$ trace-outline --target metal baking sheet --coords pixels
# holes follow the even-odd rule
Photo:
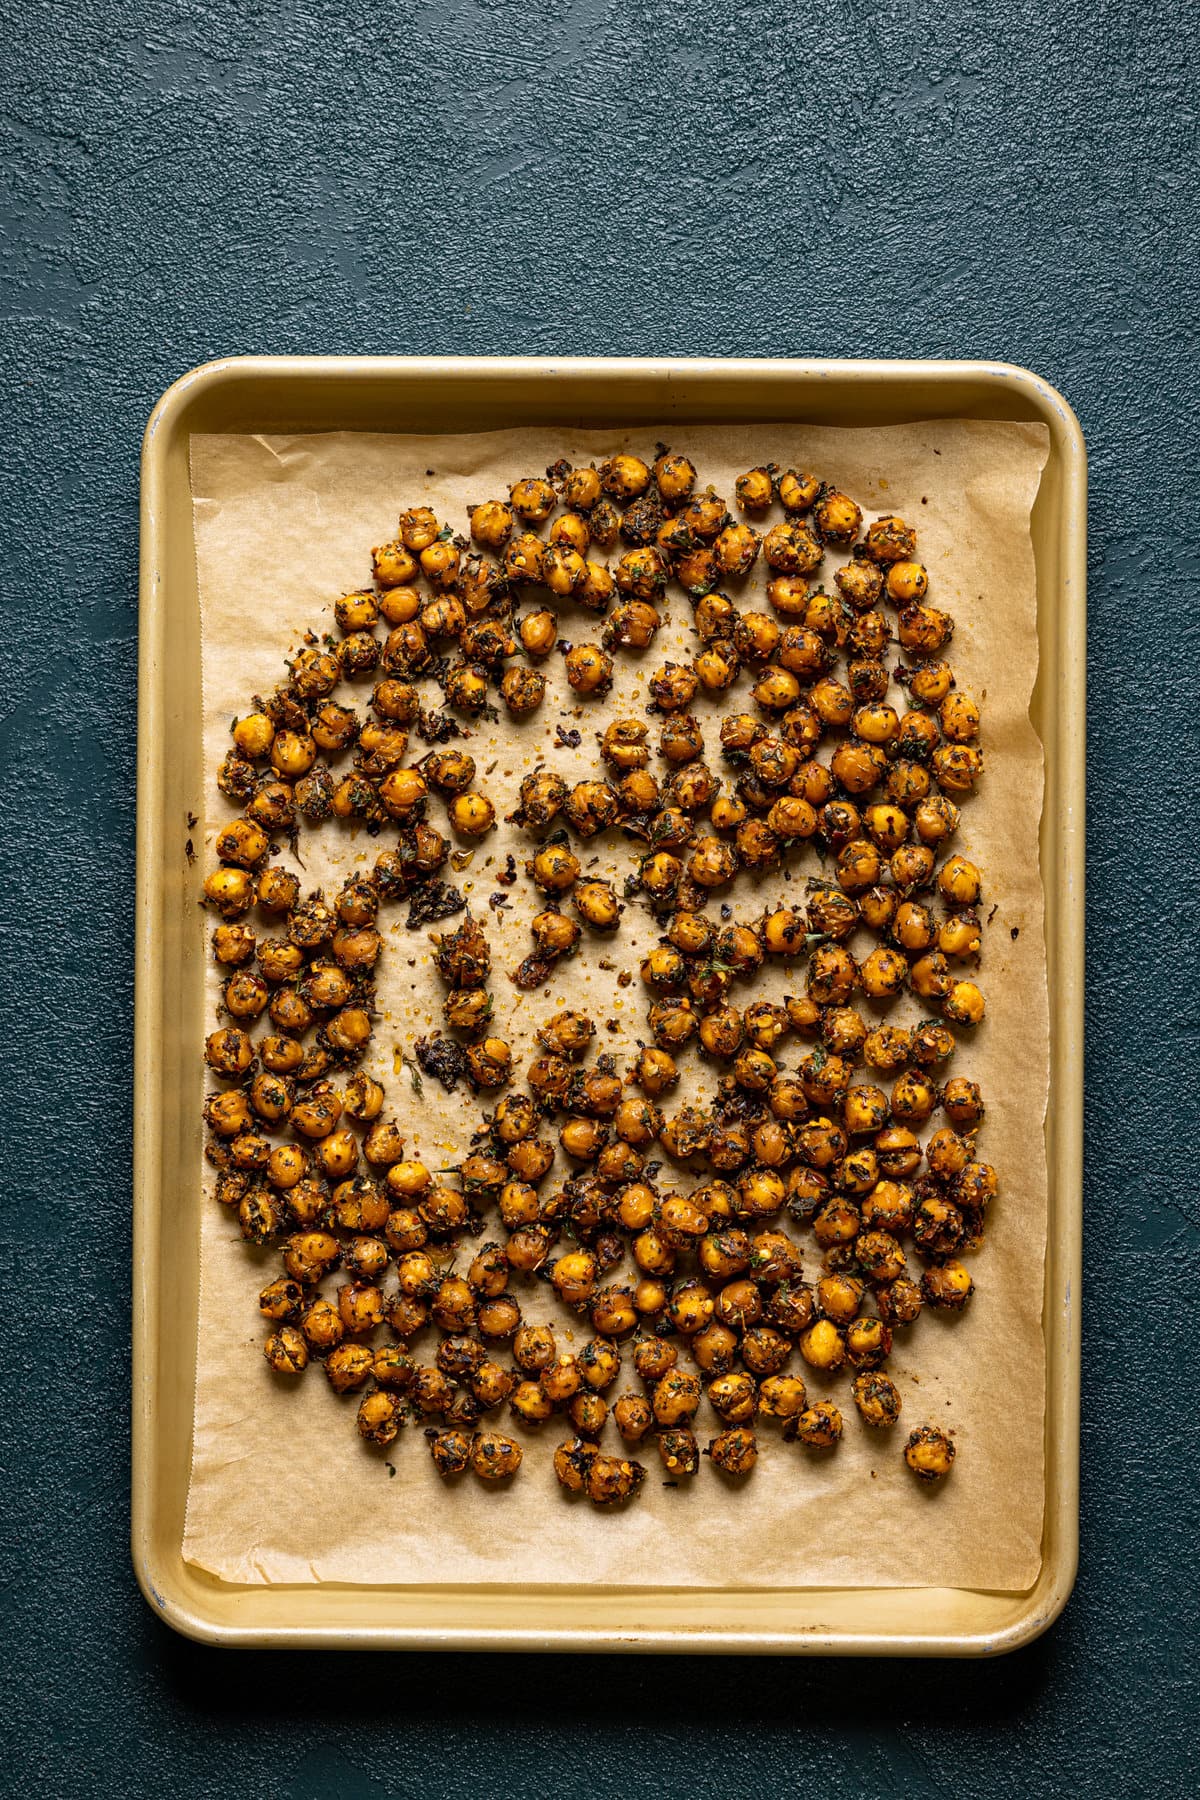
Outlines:
[[[1032,1639],[1058,1615],[1073,1585],[1077,1547],[1081,1152],[1086,462],[1080,428],[1064,399],[1033,374],[1004,364],[606,359],[250,358],[210,363],[181,378],[156,406],[143,450],[135,1133],[133,1560],[143,1592],[168,1623],[191,1636],[223,1645],[980,1655],[1004,1651]],[[187,449],[193,431],[480,430],[515,424],[637,425],[668,417],[686,423],[798,421],[857,426],[954,417],[1036,419],[1050,428],[1050,455],[1031,522],[1038,587],[1040,671],[1031,712],[1047,755],[1041,838],[1051,1025],[1051,1074],[1046,1126],[1050,1187],[1044,1306],[1047,1359],[1045,1524],[1041,1576],[1019,1596],[950,1588],[725,1590],[481,1587],[234,1586],[184,1563],[181,1546],[191,1447],[198,1284],[193,1079],[204,1023],[193,875],[184,852],[183,820],[202,811],[199,622]]]

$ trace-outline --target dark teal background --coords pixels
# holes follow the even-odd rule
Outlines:
[[[246,1],[0,3],[2,566],[0,860],[4,1033],[4,1466],[0,1474],[4,1790],[17,1794],[339,1800],[435,1795],[1193,1795],[1197,1790],[1196,1598],[1196,760],[1200,512],[1197,500],[1195,6],[1092,0],[757,0],[751,5],[606,0]],[[163,387],[198,360],[236,351],[815,354],[1002,358],[1031,366],[1061,388],[1081,415],[1091,453],[1089,1043],[1081,1580],[1063,1620],[1031,1650],[990,1665],[223,1655],[175,1639],[145,1609],[127,1563],[130,1114],[138,447],[144,420]]]

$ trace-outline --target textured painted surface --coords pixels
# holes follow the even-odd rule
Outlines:
[[[1195,1793],[1195,1452],[1172,1403],[1190,1375],[1199,1212],[1190,1173],[1197,1001],[1163,960],[1195,933],[1196,584],[1194,307],[1196,10],[1107,0],[824,0],[690,7],[619,0],[428,0],[7,4],[0,88],[0,389],[5,397],[0,836],[7,1148],[1,1263],[8,1283],[1,1582],[6,1773],[25,1794],[189,1795],[354,1800],[434,1794],[667,1792],[881,1794]],[[1082,1578],[1066,1616],[1044,1641],[1001,1664],[919,1667],[705,1662],[223,1657],[175,1639],[148,1614],[127,1567],[129,1093],[138,436],[157,393],[192,363],[231,351],[512,351],[978,355],[1027,363],[1061,387],[1081,414],[1092,454],[1090,976]]]

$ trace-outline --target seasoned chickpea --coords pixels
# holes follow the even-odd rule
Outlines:
[[[689,1422],[698,1410],[702,1396],[700,1378],[673,1367],[665,1373],[655,1385],[652,1402],[655,1421],[660,1425],[670,1427]]]
[[[574,646],[568,651],[564,660],[568,683],[575,692],[585,695],[606,693],[612,684],[613,666],[611,657],[595,644],[580,644]]]
[[[855,502],[846,495],[835,490],[824,489],[813,508],[813,521],[820,539],[825,543],[844,549],[854,542],[862,525],[862,512]]]
[[[722,1433],[710,1442],[705,1452],[711,1459],[715,1467],[732,1476],[744,1476],[750,1473],[757,1461],[757,1444],[754,1432],[744,1426],[736,1426]]]
[[[958,1261],[950,1260],[926,1269],[921,1282],[922,1297],[927,1304],[937,1309],[960,1311],[965,1308],[974,1292],[974,1284],[968,1270]]]
[[[951,1471],[955,1456],[955,1445],[945,1433],[933,1426],[923,1425],[910,1432],[904,1451],[905,1462],[917,1479],[925,1483],[932,1483],[945,1478]]]
[[[843,1333],[831,1319],[818,1319],[799,1339],[798,1347],[803,1358],[812,1367],[827,1371],[833,1371],[839,1368],[845,1360],[845,1342]]]
[[[269,1335],[264,1346],[264,1355],[273,1372],[288,1375],[302,1374],[309,1362],[309,1349],[303,1332],[292,1325],[284,1324]]]
[[[853,1398],[864,1423],[875,1428],[884,1428],[894,1425],[899,1418],[902,1405],[900,1393],[890,1377],[875,1371],[864,1371],[854,1377],[852,1384]]]
[[[616,1400],[612,1410],[614,1422],[622,1438],[629,1443],[639,1443],[653,1424],[653,1412],[649,1403],[642,1395],[623,1395]]]
[[[572,902],[584,922],[596,930],[614,930],[618,925],[623,908],[610,883],[600,880],[584,880],[577,883],[572,893]]]
[[[981,721],[980,707],[971,696],[958,690],[948,695],[941,705],[939,716],[943,735],[954,744],[967,744],[978,735]]]
[[[969,1027],[980,1025],[985,1015],[986,1006],[983,994],[975,983],[968,981],[958,981],[952,983],[942,998],[942,1006],[945,1017],[954,1024]]]
[[[833,1447],[841,1439],[843,1432],[843,1420],[840,1410],[830,1402],[819,1401],[785,1423],[784,1430],[785,1440],[798,1442],[808,1449],[821,1449]]]
[[[477,1477],[486,1482],[499,1482],[515,1474],[522,1461],[522,1449],[514,1440],[494,1431],[476,1432],[472,1440],[470,1455],[470,1468]]]

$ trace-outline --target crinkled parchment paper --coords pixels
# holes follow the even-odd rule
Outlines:
[[[192,441],[192,475],[202,616],[208,867],[216,830],[229,813],[214,781],[233,715],[275,684],[304,631],[333,629],[332,600],[370,581],[369,548],[393,536],[401,507],[426,502],[462,531],[467,507],[558,458],[597,460],[627,444],[648,456],[663,435],[730,499],[737,472],[765,460],[812,469],[856,497],[870,516],[896,510],[918,527],[932,595],[958,622],[949,654],[962,685],[983,700],[987,774],[965,810],[958,846],[984,867],[986,1023],[973,1040],[964,1033],[951,1068],[980,1080],[989,1107],[979,1146],[1002,1182],[982,1250],[970,1259],[978,1291],[964,1316],[924,1315],[914,1330],[899,1333],[891,1369],[904,1395],[902,1423],[889,1434],[861,1426],[845,1384],[802,1369],[813,1397],[836,1396],[846,1412],[846,1437],[836,1453],[811,1455],[764,1427],[759,1467],[737,1492],[706,1463],[692,1483],[668,1488],[652,1444],[642,1453],[650,1474],[637,1504],[609,1515],[563,1495],[549,1467],[562,1422],[519,1435],[527,1453],[519,1478],[502,1491],[441,1483],[415,1427],[382,1455],[363,1448],[354,1427],[355,1399],[334,1396],[316,1365],[293,1387],[268,1372],[255,1296],[279,1266],[275,1253],[248,1251],[224,1208],[202,1206],[200,1344],[185,1557],[233,1582],[582,1584],[719,1587],[930,1585],[1023,1591],[1038,1576],[1043,1507],[1044,1348],[1041,1321],[1047,1194],[1043,1126],[1048,1076],[1048,1025],[1038,845],[1043,753],[1027,714],[1038,661],[1030,513],[1048,448],[1042,426],[953,420],[877,430],[760,426],[602,432],[534,429],[424,439],[397,435],[199,436]],[[505,977],[527,951],[536,894],[524,873],[505,891],[494,880],[511,848],[522,871],[530,840],[503,824],[454,879],[488,925],[498,1028],[526,1066],[536,1025],[564,1004],[585,1007],[599,1022],[597,1049],[627,1052],[646,1027],[638,963],[657,931],[647,911],[631,904],[614,941],[591,937],[542,992],[522,995]],[[439,1022],[442,995],[426,933],[405,930],[403,906],[385,909],[379,1019],[370,1067],[383,1080],[415,1154],[435,1168],[459,1161],[480,1106],[426,1078],[418,1097],[398,1056]],[[675,593],[660,639],[642,659],[618,656],[618,683],[608,699],[577,704],[553,655],[546,704],[529,722],[481,725],[470,747],[500,815],[511,809],[521,777],[541,758],[572,780],[599,772],[597,733],[614,714],[642,708],[651,671],[692,644],[687,600]],[[302,838],[305,880],[312,885],[370,865],[385,842],[329,825]],[[959,1449],[953,1479],[930,1494],[902,1466],[903,1439],[921,1421],[950,1428]],[[765,880],[740,878],[729,898],[740,915],[802,897],[805,876],[822,872],[811,846]],[[781,996],[803,985],[803,968],[771,968],[730,997]],[[620,883],[634,849],[615,833],[583,850]],[[710,762],[719,769],[719,703],[700,700]],[[521,1295],[529,1318],[552,1316],[544,1283]],[[562,637],[595,635],[595,619],[567,608]],[[765,608],[761,563],[737,598]],[[684,1189],[698,1178],[666,1166],[664,1183]],[[577,750],[556,745],[558,726],[582,732]],[[703,1441],[719,1428],[705,1406],[696,1424]],[[782,1065],[794,1068],[804,1046],[784,1040]],[[489,910],[489,894],[507,891],[511,912]],[[632,986],[617,987],[618,969],[635,970]],[[219,988],[209,963],[210,1013]]]

